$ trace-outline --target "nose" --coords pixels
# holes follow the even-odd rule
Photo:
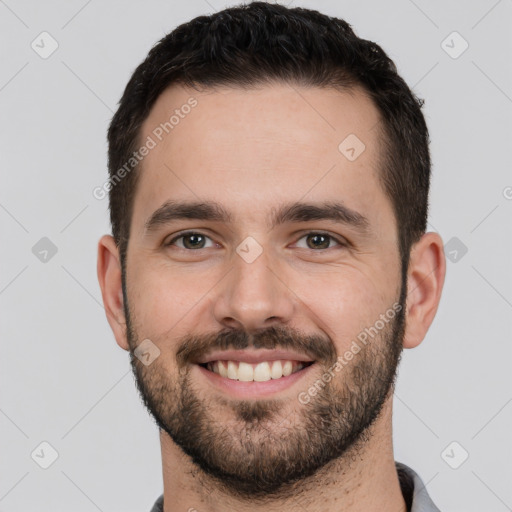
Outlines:
[[[268,251],[264,250],[256,260],[249,263],[237,254],[234,257],[233,268],[219,284],[217,288],[213,313],[216,319],[223,327],[243,329],[247,332],[260,330],[276,324],[287,324],[293,317],[297,302],[295,295],[286,284],[285,276],[279,272],[279,267],[268,255]]]

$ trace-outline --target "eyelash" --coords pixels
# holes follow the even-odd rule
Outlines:
[[[312,231],[302,235],[297,241],[302,239],[310,235],[319,235],[327,237],[337,243],[339,247],[348,247],[349,244],[328,233],[323,232],[319,231]],[[165,246],[172,246],[176,241],[189,235],[199,235],[207,238],[211,240],[211,237],[199,232],[193,231],[188,231],[180,234],[165,244]],[[178,247],[178,249],[191,252],[200,251],[207,248],[194,249],[190,249]],[[310,249],[315,252],[324,252],[329,249],[333,249],[335,247],[329,247],[326,249],[317,249],[319,250]]]

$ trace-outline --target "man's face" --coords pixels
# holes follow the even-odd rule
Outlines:
[[[143,160],[134,205],[125,276],[125,310],[131,351],[148,338],[161,354],[147,366],[132,355],[132,363],[144,401],[160,426],[206,473],[220,480],[231,492],[251,496],[277,491],[358,447],[389,397],[402,345],[403,317],[389,313],[397,302],[404,303],[396,225],[392,207],[379,182],[380,156],[377,109],[362,93],[274,85],[255,90],[227,89],[197,91],[176,86],[162,93],[141,129],[141,143],[151,137],[158,143]],[[182,109],[180,119],[160,142],[154,133],[193,96],[198,101],[194,109]],[[186,218],[174,215],[171,205],[194,203]],[[338,205],[338,218],[325,218],[324,207]],[[215,203],[218,208],[199,208]],[[338,357],[343,363],[333,370]]]

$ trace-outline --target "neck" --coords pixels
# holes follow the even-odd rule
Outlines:
[[[406,512],[406,506],[401,492],[393,454],[391,424],[391,397],[389,397],[379,417],[369,430],[369,435],[364,444],[345,454],[344,458],[333,461],[311,477],[297,483],[281,496],[274,496],[263,502],[241,500],[225,492],[217,483],[202,472],[165,432],[160,431],[162,454],[164,489],[164,512],[175,512],[185,510],[192,512],[290,512],[298,507],[305,512],[318,512],[328,510],[335,512]]]

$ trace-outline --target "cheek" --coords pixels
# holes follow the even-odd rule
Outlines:
[[[129,292],[130,310],[133,314],[139,334],[149,338],[159,339],[163,336],[168,339],[181,335],[184,327],[189,327],[190,320],[194,315],[194,311],[201,307],[201,298],[205,296],[213,285],[204,274],[181,272],[161,267],[151,268],[147,261],[133,265],[138,269],[131,277]]]
[[[331,272],[323,278],[316,277],[309,285],[303,279],[295,284],[298,289],[303,290],[300,294],[301,301],[307,307],[306,312],[314,323],[324,330],[330,336],[337,346],[338,352],[348,347],[361,331],[374,325],[377,320],[391,307],[395,297],[394,291],[396,283],[391,284],[385,275],[373,273],[363,273],[361,268],[345,267],[336,272]]]

